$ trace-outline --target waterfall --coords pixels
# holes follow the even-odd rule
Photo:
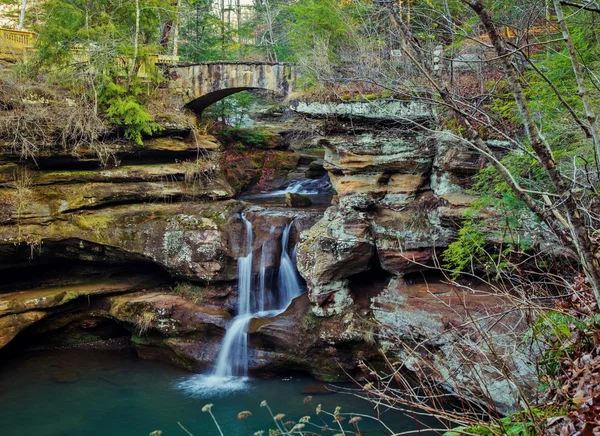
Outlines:
[[[245,214],[242,214],[242,219],[244,224],[246,235],[245,245],[246,255],[238,259],[238,315],[245,315],[251,313],[252,276],[252,268],[253,256],[252,252],[253,238],[253,231],[251,222],[246,218]]]
[[[285,193],[296,193],[304,195],[313,195],[311,196],[327,193],[331,187],[331,183],[328,174],[319,179],[306,179],[296,180],[290,183],[287,187],[273,191],[257,194],[243,194],[240,198],[249,199],[247,200],[275,197],[285,197]]]
[[[278,278],[278,295],[279,309],[284,310],[294,298],[301,294],[301,290],[295,266],[288,252],[289,235],[290,233],[292,223],[291,222],[286,225],[282,234],[282,246]]]
[[[319,179],[305,179],[292,182],[283,192],[296,193],[307,195],[313,195],[321,193],[331,188],[331,185],[328,174]]]
[[[254,314],[244,314],[235,317],[227,329],[226,334],[221,344],[220,350],[215,363],[213,371],[213,375],[218,377],[247,376],[248,372],[248,335],[247,333],[248,325]]]
[[[272,317],[284,311],[292,300],[301,294],[301,290],[296,269],[288,248],[292,222],[286,224],[282,232],[280,265],[277,280],[276,295],[272,295],[272,286],[267,286],[267,260],[270,253],[268,240],[261,244],[260,267],[258,278],[258,289],[254,289],[254,277],[252,273],[253,248],[253,230],[251,222],[242,213],[245,235],[245,255],[238,258],[238,300],[237,315],[228,325],[212,370],[211,375],[200,375],[189,378],[179,383],[178,386],[192,396],[213,396],[246,388],[249,356],[248,349],[248,326],[253,317]],[[275,228],[271,227],[270,235],[273,239]],[[291,251],[293,257],[295,253],[295,246]]]
[[[258,307],[258,311],[265,311],[267,302],[266,287],[266,253],[265,246],[266,242],[263,242],[261,249],[261,256],[259,274],[259,288]]]
[[[248,366],[247,327],[252,317],[251,304],[251,297],[253,280],[252,271],[252,263],[253,257],[252,253],[253,235],[252,223],[242,213],[242,220],[244,224],[246,234],[245,245],[246,255],[238,258],[238,314],[232,321],[228,328],[221,344],[213,370],[213,375],[219,377],[242,376],[247,376]]]

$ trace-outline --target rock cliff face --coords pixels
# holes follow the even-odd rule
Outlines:
[[[463,190],[469,185],[469,178],[483,166],[483,161],[476,154],[467,152],[448,135],[429,131],[426,114],[419,110],[413,115],[406,113],[401,120],[379,119],[379,124],[386,123],[383,128],[370,118],[356,117],[349,123],[342,118],[320,142],[326,150],[324,160],[337,196],[337,201],[325,214],[324,218],[303,237],[298,249],[298,266],[309,287],[309,298],[315,305],[314,312],[319,315],[340,314],[357,296],[351,289],[352,276],[368,271],[375,275],[402,277],[412,272],[425,270],[429,267],[437,251],[445,248],[454,237],[462,212],[474,199]]]
[[[128,336],[141,357],[162,359],[196,371],[211,366],[236,305],[237,259],[247,253],[241,212],[252,222],[254,274],[262,265],[271,277],[278,267],[283,229],[293,220],[292,240],[297,243],[297,265],[309,291],[294,301],[284,313],[269,319],[255,318],[250,324],[250,370],[264,372],[303,370],[326,380],[342,378],[362,361],[377,358],[376,338],[393,332],[399,343],[414,341],[416,332],[441,338],[430,346],[450,362],[454,337],[448,333],[449,319],[466,313],[449,312],[443,301],[428,305],[429,292],[442,299],[456,298],[456,289],[432,286],[416,296],[409,284],[417,272],[427,271],[437,253],[452,241],[465,207],[474,199],[464,191],[484,161],[459,145],[450,135],[428,131],[431,115],[423,106],[407,104],[394,108],[395,118],[384,105],[370,111],[363,105],[297,105],[324,134],[315,144],[326,151],[322,161],[307,151],[295,154],[286,150],[222,151],[222,146],[211,136],[192,142],[174,137],[152,138],[143,146],[115,145],[112,151],[120,166],[104,169],[93,154],[69,155],[47,152],[33,161],[20,161],[7,144],[0,152],[0,329],[0,347],[41,337],[54,338],[57,343],[88,343],[111,336]],[[328,210],[252,206],[233,197],[242,190],[272,190],[303,173],[319,178],[326,170],[337,195]],[[481,314],[503,307],[500,300],[469,295],[473,311]],[[293,121],[286,123],[282,143],[306,136]],[[509,408],[511,394],[508,390],[501,403]],[[482,372],[494,373],[494,367],[482,367]]]
[[[103,169],[92,155],[76,157],[57,154],[41,156],[34,162],[19,162],[9,154],[4,154],[0,163],[0,198],[4,205],[3,215],[0,219],[0,260],[5,264],[24,262],[27,250],[34,263],[59,258],[64,260],[113,262],[143,261],[160,265],[175,278],[209,281],[231,280],[235,273],[235,255],[228,246],[229,232],[235,232],[234,228],[225,226],[238,205],[231,200],[233,192],[229,184],[209,167],[213,163],[195,160],[198,153],[216,153],[220,147],[211,137],[200,141],[198,146],[167,138],[148,141],[145,146],[114,151],[121,165],[113,169]]]
[[[337,195],[336,200],[316,225],[302,234],[298,249],[298,269],[306,280],[313,313],[317,319],[342,318],[362,313],[375,327],[375,335],[402,367],[415,373],[417,377],[428,377],[451,391],[466,391],[474,401],[486,398],[504,412],[519,407],[515,387],[502,376],[502,365],[507,364],[525,392],[535,373],[531,364],[520,359],[511,347],[520,342],[520,335],[526,327],[522,319],[505,319],[504,309],[511,304],[486,288],[471,292],[443,284],[432,268],[437,255],[453,241],[465,210],[475,199],[466,189],[472,185],[472,178],[485,164],[480,156],[466,148],[451,133],[430,131],[432,117],[422,108],[407,104],[393,116],[380,107],[366,117],[364,107],[353,108],[356,104],[341,104],[336,106],[298,105],[297,109],[320,122],[329,110],[328,133],[318,141],[325,148],[324,167],[328,172]],[[472,319],[497,319],[484,327],[489,344],[482,344],[480,334]],[[510,349],[515,359],[495,359],[490,348],[499,354]],[[493,387],[493,392],[488,392],[483,379]],[[464,361],[464,355],[470,356],[471,361]]]
[[[261,259],[268,276],[276,279],[283,229],[293,220],[291,239],[295,242],[301,232],[313,226],[323,214],[317,209],[297,210],[281,207],[262,208],[233,199],[241,189],[274,189],[287,181],[287,175],[313,161],[286,150],[224,150],[214,137],[202,137],[194,141],[167,136],[145,140],[144,147],[116,143],[111,149],[119,166],[104,168],[92,152],[74,156],[57,151],[47,151],[32,161],[22,161],[7,144],[0,152],[0,266],[0,347],[34,343],[86,346],[96,344],[112,335],[129,337],[141,357],[162,359],[196,371],[210,367],[217,353],[228,322],[236,312],[237,259],[246,253],[244,227],[240,216],[243,211],[253,225],[254,272],[258,273]],[[274,320],[258,320],[252,333],[253,355],[250,366],[253,371],[305,370],[325,378],[341,374],[339,366],[330,364],[312,331],[319,326],[304,322],[310,305],[305,297]],[[305,333],[303,345],[297,343],[298,324]],[[269,254],[260,258],[263,249]]]

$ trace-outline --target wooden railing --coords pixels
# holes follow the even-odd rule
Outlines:
[[[23,59],[27,56],[27,51],[31,49],[37,37],[35,33],[24,31],[0,29],[0,59],[2,59],[14,61]]]
[[[37,38],[37,34],[30,32],[5,29],[0,29],[0,59],[12,61],[24,60],[30,55],[33,50],[33,46]],[[147,64],[151,65],[160,64],[177,64],[179,57],[159,54],[150,54]],[[72,51],[74,63],[82,63],[88,61],[88,54],[85,49],[73,48]],[[138,71],[138,76],[144,78],[148,76],[146,65],[142,65]],[[117,61],[126,64],[131,61],[120,57]]]

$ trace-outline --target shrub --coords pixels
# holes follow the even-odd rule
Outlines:
[[[245,147],[261,149],[273,148],[277,145],[278,137],[262,128],[239,128],[233,127],[220,130],[217,134],[220,140],[229,145],[233,145],[238,149]]]
[[[161,130],[160,126],[154,122],[154,118],[149,113],[140,95],[142,91],[140,82],[136,80],[130,84],[129,88],[118,84],[108,76],[104,76],[99,91],[99,103],[105,114],[106,121],[123,129],[125,138],[135,141],[139,145],[143,145],[142,134],[150,135],[155,132]]]

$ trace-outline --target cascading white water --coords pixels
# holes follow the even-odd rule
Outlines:
[[[248,340],[247,336],[248,325],[254,314],[250,313],[249,314],[239,315],[234,318],[227,329],[226,334],[221,344],[220,350],[214,365],[213,375],[218,377],[247,376],[248,370]]]
[[[221,377],[238,376],[247,376],[248,366],[247,327],[249,322],[252,317],[251,305],[252,283],[253,285],[252,264],[253,256],[252,252],[253,238],[253,231],[251,222],[242,213],[242,220],[244,224],[246,235],[245,245],[246,255],[238,258],[238,313],[227,329],[220,348],[213,370],[213,375]]]
[[[211,374],[195,376],[179,383],[179,387],[194,396],[211,396],[239,390],[245,389],[248,372],[248,325],[253,317],[270,317],[278,314],[285,310],[291,301],[301,293],[301,289],[298,279],[296,269],[288,251],[289,239],[292,222],[285,225],[282,234],[282,243],[276,296],[270,295],[266,282],[266,268],[269,244],[265,242],[261,245],[261,258],[259,276],[259,286],[257,294],[253,292],[252,259],[253,231],[251,222],[242,213],[242,219],[246,233],[245,244],[246,255],[238,258],[238,314],[229,324],[222,342]],[[271,236],[275,228],[271,228]],[[257,311],[253,312],[254,307]]]
[[[288,250],[289,237],[292,224],[290,221],[285,227],[282,234],[282,247],[278,278],[278,308],[282,310],[286,308],[292,300],[300,294],[301,290],[295,266],[290,257]]]
[[[283,192],[286,193],[297,193],[305,195],[311,195],[318,194],[327,190],[331,188],[331,184],[327,175],[319,179],[305,179],[292,182]]]
[[[213,369],[210,375],[200,375],[192,377],[180,382],[178,386],[192,396],[211,396],[245,389],[248,371],[248,324],[254,315],[251,309],[251,296],[253,287],[252,260],[253,231],[251,222],[242,213],[242,218],[246,235],[244,248],[247,255],[238,258],[238,314],[231,322],[221,343]]]
[[[245,214],[242,214],[242,220],[244,224],[246,235],[245,245],[246,255],[238,259],[238,316],[251,313],[252,274],[253,252],[252,254],[253,236],[253,231],[251,222],[246,218]]]
[[[249,199],[247,200],[274,197],[285,197],[285,193],[296,193],[304,195],[317,195],[326,193],[331,187],[329,176],[326,175],[319,179],[302,179],[291,182],[287,187],[267,193],[263,193],[243,196],[242,198]]]

